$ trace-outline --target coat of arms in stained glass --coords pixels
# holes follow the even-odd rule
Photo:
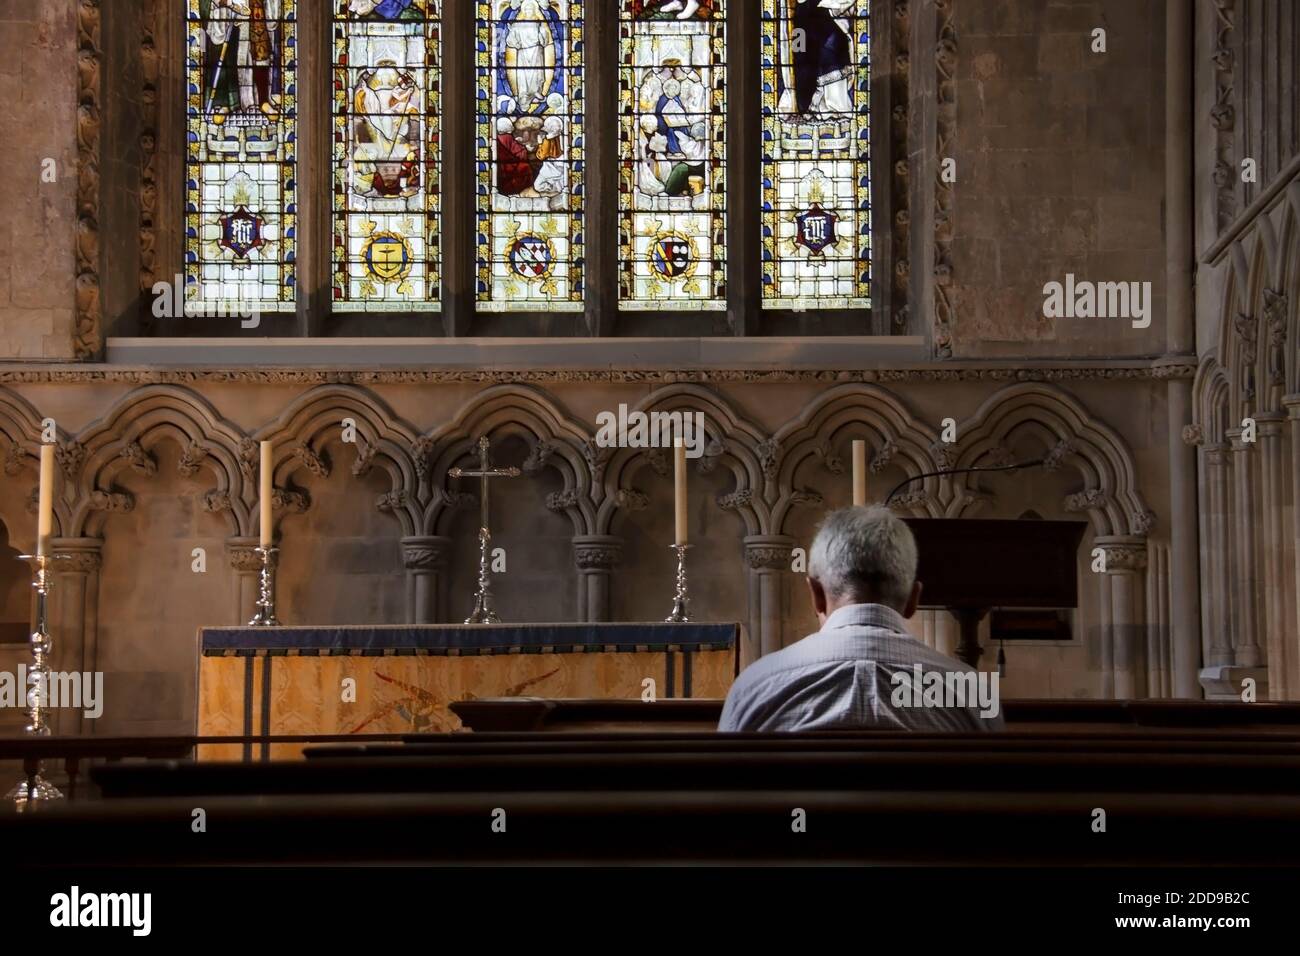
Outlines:
[[[584,213],[583,0],[477,0],[478,133],[477,138],[477,229],[478,263],[477,297],[480,308],[492,310],[580,310],[583,306]]]
[[[195,314],[226,314],[234,306],[268,312],[293,310],[295,299],[296,217],[296,0],[186,0],[186,134],[184,272],[186,309]]]
[[[850,308],[870,306],[871,243],[869,101],[870,67],[869,0],[762,0],[763,99],[762,238],[764,305],[773,308]]]

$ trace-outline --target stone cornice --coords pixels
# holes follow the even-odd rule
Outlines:
[[[1195,378],[1196,366],[1192,363],[1079,364],[1038,365],[1032,369],[1010,365],[945,363],[932,365],[853,371],[826,369],[730,369],[686,370],[556,369],[500,370],[417,368],[364,369],[282,367],[278,368],[229,367],[154,368],[102,365],[0,364],[0,385],[117,383],[137,385],[156,384],[232,383],[255,385],[305,385],[338,384],[375,385],[492,384],[645,384],[808,383],[943,384],[969,382],[1163,381]]]

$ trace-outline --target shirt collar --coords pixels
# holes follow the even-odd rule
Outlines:
[[[898,612],[887,606],[876,604],[855,604],[841,607],[829,615],[822,629],[824,631],[834,629],[857,626],[876,627],[902,633],[908,633],[905,620]]]

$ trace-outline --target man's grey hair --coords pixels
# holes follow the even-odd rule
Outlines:
[[[829,513],[820,525],[809,555],[808,576],[819,581],[829,600],[883,604],[901,612],[906,607],[915,582],[918,558],[915,540],[907,524],[883,506],[843,508]]]

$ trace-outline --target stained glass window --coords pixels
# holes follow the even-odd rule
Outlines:
[[[480,308],[491,310],[579,310],[583,307],[584,207],[583,0],[477,0],[477,266],[477,297]]]
[[[440,0],[335,0],[333,114],[334,183],[333,288],[334,309],[342,311],[437,310],[440,291],[439,152],[440,134]]]
[[[870,255],[869,88],[870,66],[869,0],[762,0],[763,147],[762,170],[763,305],[770,308],[853,308],[870,306]]]
[[[222,314],[234,304],[268,312],[293,310],[295,299],[296,219],[296,0],[187,0],[187,97],[185,235],[185,277],[187,308],[203,314]]]
[[[726,308],[726,199],[725,0],[620,0],[620,36],[620,300],[622,308]]]

